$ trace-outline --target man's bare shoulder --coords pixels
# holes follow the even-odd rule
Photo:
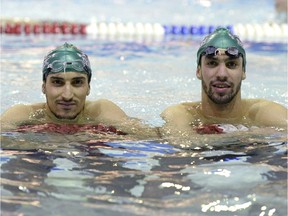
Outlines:
[[[118,120],[116,119],[127,117],[127,116],[123,110],[113,102],[107,99],[98,99],[100,100],[92,101],[87,101],[85,105],[85,113],[86,113],[95,118],[102,119],[113,119]]]
[[[194,120],[195,116],[196,114],[197,116],[197,107],[199,104],[199,102],[184,102],[186,103],[182,103],[170,106],[165,109],[161,114],[161,116],[166,123],[167,124],[171,124],[176,125],[180,127],[186,127],[190,122]]]
[[[1,116],[1,119],[6,116],[8,115],[21,114],[27,114],[29,115],[30,113],[39,109],[42,109],[44,107],[44,103],[38,103],[34,104],[18,104],[14,105],[6,110]]]
[[[272,112],[274,108],[275,109],[279,108],[283,109],[287,109],[285,107],[280,104],[277,103],[273,101],[271,101],[264,99],[246,99],[242,101],[244,101],[247,107],[249,112],[257,112],[262,110],[260,109],[264,109],[268,108],[273,109],[271,110]]]
[[[118,106],[113,102],[107,99],[97,99],[99,100],[91,101],[87,101],[85,105],[85,109],[87,109],[89,111],[95,111],[96,108],[97,112],[102,111],[100,110],[104,111],[101,109],[120,109],[120,107]]]
[[[252,107],[250,106],[257,105],[263,103],[267,103],[272,102],[265,99],[256,98],[254,99],[242,99],[242,103],[243,101],[246,105]]]
[[[199,104],[199,102],[183,102],[185,103],[175,104],[177,105],[172,105],[166,108],[161,114],[162,118],[163,117],[171,115],[179,114],[179,115],[183,114],[187,114],[191,112],[191,111],[194,112]]]
[[[159,130],[163,137],[164,136],[172,137],[187,136],[194,134],[194,132],[191,128],[191,124],[195,119],[195,115],[197,115],[197,106],[199,106],[199,102],[186,102],[167,107],[161,114],[162,119],[166,122],[164,124]]]
[[[8,127],[6,128],[14,127],[14,126],[22,123],[29,120],[31,115],[32,114],[36,112],[36,111],[44,108],[45,104],[43,103],[39,103],[35,104],[17,104],[13,106],[8,109],[2,114],[0,119],[1,123],[1,125],[3,128]]]
[[[263,99],[250,99],[245,101],[248,107],[248,116],[254,121],[260,125],[269,126],[286,126],[287,124],[287,108],[282,105],[275,102]]]

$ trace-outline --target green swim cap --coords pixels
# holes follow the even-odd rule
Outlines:
[[[246,54],[241,41],[240,40],[237,36],[232,34],[227,28],[218,28],[213,32],[205,37],[201,43],[200,47],[197,52],[197,65],[200,65],[201,56],[205,50],[208,46],[213,46],[217,48],[226,49],[230,47],[234,47],[237,48],[243,59],[243,67],[245,72],[246,60]]]
[[[45,58],[44,59],[42,73],[43,71],[43,81],[45,81],[48,75],[49,74],[53,73],[66,72],[75,72],[84,73],[88,75],[88,83],[90,83],[92,73],[88,56],[72,44],[65,43],[65,44],[49,52]]]

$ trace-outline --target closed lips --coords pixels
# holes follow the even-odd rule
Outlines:
[[[75,105],[75,103],[67,102],[58,102],[59,105],[66,106],[71,106]]]

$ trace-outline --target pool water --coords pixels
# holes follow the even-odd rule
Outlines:
[[[70,137],[56,134],[11,133],[2,133],[1,176],[1,210],[4,215],[41,215],[173,215],[286,215],[287,208],[287,179],[286,156],[287,152],[286,143],[282,142],[277,142],[275,138],[257,143],[250,135],[250,142],[238,140],[221,142],[221,145],[198,147],[187,149],[182,149],[172,146],[165,142],[148,140],[144,141],[111,141],[96,139],[85,141],[83,136],[80,141],[75,141],[75,136]]]
[[[180,140],[178,145],[173,145],[164,139],[138,140],[115,135],[107,136],[82,132],[75,134],[39,133],[25,132],[1,132],[1,215],[108,215],[176,215],[214,215],[287,215],[287,136],[284,132],[273,129],[255,132],[240,132],[230,135],[203,135],[191,138],[190,146]],[[117,104],[130,116],[139,118],[152,127],[162,126],[163,122],[159,115],[166,107],[180,102],[200,100],[200,83],[195,74],[196,68],[196,54],[201,38],[197,36],[129,39],[97,38],[90,36],[54,35],[21,36],[1,35],[1,113],[12,105],[20,103],[33,103],[46,100],[41,91],[41,69],[44,56],[53,48],[67,41],[78,46],[89,55],[93,72],[89,100],[104,98],[110,99]],[[242,98],[264,98],[275,101],[287,107],[287,42],[269,42],[245,40],[244,45],[247,51],[247,76],[242,85]],[[183,22],[189,18],[204,18],[204,13],[198,16],[189,13],[188,7],[199,7],[199,1],[182,1],[177,5],[159,1],[133,1],[122,19],[127,21],[138,12],[140,21]],[[105,16],[116,19],[120,12],[115,8],[130,5],[128,0],[108,1],[109,14],[106,7],[99,6]],[[271,1],[264,1],[262,15],[260,9],[254,16],[261,20],[272,16]],[[94,2],[87,0],[82,2],[83,10],[78,16],[82,14],[81,21],[89,18],[94,11],[90,7]],[[18,10],[20,16],[27,16],[28,10],[35,1],[21,2],[23,10]],[[37,19],[49,17],[47,11],[41,12],[37,5],[33,17]],[[252,13],[247,0],[243,7],[247,12],[246,21],[251,20]],[[212,12],[216,7],[221,15],[225,13],[218,4],[213,3],[212,7],[204,10]],[[4,16],[16,2],[4,2]],[[232,1],[226,7],[234,7],[234,13],[240,13],[237,1]],[[74,13],[81,1],[72,1],[70,8]],[[156,7],[166,6],[161,16],[154,11]],[[65,12],[55,14],[55,19],[63,19]],[[66,6],[67,1],[62,1],[56,11]],[[49,9],[54,8],[46,1],[42,2]],[[215,15],[209,14],[214,22],[219,22]],[[147,11],[139,15],[140,5]],[[149,17],[148,9],[155,5]]]

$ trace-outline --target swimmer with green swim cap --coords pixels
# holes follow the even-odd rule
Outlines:
[[[45,57],[43,65],[43,80],[46,80],[47,75],[51,73],[55,73],[71,71],[76,71],[82,73],[86,73],[88,76],[88,81],[90,84],[91,78],[91,69],[89,60],[87,55],[80,50],[78,48],[71,44],[65,43],[64,45],[57,48],[49,52],[47,56]]]
[[[287,130],[287,109],[283,106],[277,103],[263,99],[241,99],[241,86],[242,82],[246,77],[246,55],[244,47],[238,37],[234,35],[226,28],[218,28],[203,39],[197,52],[197,62],[196,77],[202,82],[201,95],[201,101],[195,102],[187,102],[171,106],[167,108],[162,112],[161,117],[164,119],[165,123],[161,130],[162,136],[168,137],[171,142],[177,137],[188,138],[188,144],[199,131],[200,134],[225,132],[226,128],[233,128],[233,132],[238,128],[244,128],[248,129],[254,126],[261,127],[280,127]],[[220,124],[222,128],[218,128]]]
[[[211,34],[205,37],[200,46],[200,47],[197,52],[197,62],[198,66],[200,64],[200,60],[203,55],[212,55],[217,54],[218,49],[224,49],[224,50],[228,56],[229,55],[237,57],[241,56],[243,59],[243,66],[245,71],[246,61],[246,54],[241,41],[240,40],[237,36],[232,34],[228,29],[224,28],[218,28]]]
[[[106,99],[101,99],[94,101],[87,101],[86,98],[90,93],[90,84],[92,72],[88,56],[82,51],[72,44],[66,43],[54,49],[48,53],[44,60],[43,67],[43,76],[42,91],[46,98],[46,102],[39,103],[28,105],[21,104],[13,106],[1,115],[1,122],[2,130],[8,130],[12,128],[16,129],[28,123],[35,125],[48,124],[50,128],[40,127],[50,131],[51,127],[56,128],[62,128],[61,130],[69,132],[69,124],[72,131],[76,128],[84,128],[89,129],[89,127],[74,127],[75,124],[84,125],[90,125],[94,131],[99,125],[109,133],[113,127],[113,131],[121,131],[121,134],[125,134],[134,135],[138,137],[158,137],[157,131],[142,123],[140,120],[127,116],[123,110],[114,103]],[[54,126],[50,124],[60,124],[65,127]],[[40,131],[36,128],[33,128],[34,131]],[[27,129],[28,127],[22,127]]]

